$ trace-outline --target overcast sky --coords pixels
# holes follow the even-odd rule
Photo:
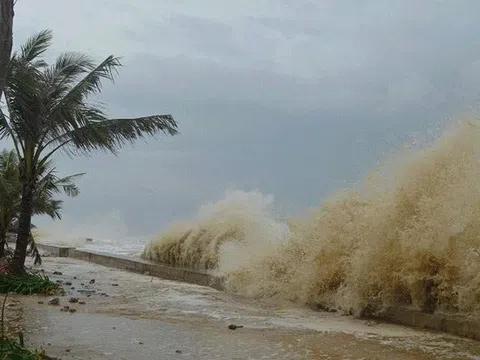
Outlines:
[[[157,233],[170,221],[194,214],[201,203],[221,198],[226,188],[257,189],[274,195],[285,211],[292,213],[317,205],[329,192],[359,179],[394,147],[414,136],[422,136],[442,121],[476,113],[480,98],[480,2],[476,0],[434,1],[384,0],[329,0],[317,1],[295,0],[142,0],[17,0],[14,26],[16,48],[34,32],[47,28],[54,30],[53,56],[64,50],[86,51],[100,60],[109,54],[122,55],[124,66],[115,86],[106,86],[101,100],[107,103],[111,116],[136,116],[171,112],[178,121],[181,135],[138,144],[124,149],[118,158],[102,155],[87,158],[58,159],[58,168],[64,174],[83,171],[88,173],[80,183],[82,195],[64,204],[67,221],[87,222],[108,213],[124,219],[130,236]]]

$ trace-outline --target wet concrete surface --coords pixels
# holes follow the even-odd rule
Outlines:
[[[210,288],[180,283],[134,274],[66,258],[45,258],[42,267],[52,279],[62,281],[67,294],[61,298],[59,306],[47,305],[49,298],[37,297],[20,297],[25,338],[31,346],[45,348],[49,355],[69,359],[208,359],[329,359],[333,360],[374,359],[424,360],[431,359],[480,359],[480,343],[443,334],[412,329],[400,326],[358,320],[336,314],[316,312],[286,304],[260,302],[229,295]],[[65,305],[75,309],[75,314],[60,310]],[[228,330],[230,324],[243,325],[244,329]],[[86,304],[68,302],[73,295]],[[53,271],[60,271],[63,275],[52,275]]]

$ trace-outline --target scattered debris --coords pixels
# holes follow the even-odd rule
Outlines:
[[[59,305],[60,301],[61,300],[57,297],[55,297],[53,298],[48,301],[48,305]]]
[[[80,293],[91,294],[96,293],[96,290],[92,290],[82,289],[77,291]]]
[[[234,330],[245,327],[242,325],[236,325],[232,324],[227,327],[231,330]]]

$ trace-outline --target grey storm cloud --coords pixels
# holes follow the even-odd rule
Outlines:
[[[80,182],[82,197],[66,202],[65,212],[68,218],[100,216],[116,208],[123,212],[131,234],[155,233],[168,222],[194,213],[199,204],[220,197],[226,188],[258,189],[275,195],[291,212],[315,205],[330,191],[358,179],[393,147],[415,134],[421,135],[445,119],[475,112],[479,103],[480,57],[479,22],[480,4],[477,0],[441,1],[324,1],[320,2],[283,0],[235,1],[146,1],[120,0],[49,1],[18,0],[15,21],[15,41],[17,46],[33,33],[45,28],[54,29],[53,56],[64,50],[86,51],[99,59],[112,53],[123,57],[124,68],[114,86],[107,84],[101,97],[113,116],[134,116],[152,113],[172,113],[180,123],[181,136],[143,142],[124,149],[118,158],[101,154],[89,158],[59,159],[58,166],[62,173],[86,171],[88,175]]]

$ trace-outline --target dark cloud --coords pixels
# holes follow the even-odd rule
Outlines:
[[[89,52],[100,58],[111,53],[123,55],[125,65],[115,86],[106,86],[101,99],[107,103],[112,116],[135,116],[150,113],[173,113],[180,124],[181,136],[151,141],[124,149],[119,158],[103,155],[71,161],[62,158],[57,161],[63,173],[87,171],[88,175],[81,181],[82,197],[66,203],[66,213],[72,217],[106,213],[113,208],[122,209],[132,234],[154,232],[167,222],[192,213],[199,204],[221,195],[227,186],[273,192],[291,212],[313,205],[335,188],[357,180],[391,149],[412,135],[423,135],[440,121],[474,111],[479,102],[480,58],[479,22],[480,4],[477,0],[449,2],[429,1],[363,1],[326,1],[317,3],[299,0],[224,2],[211,0],[200,2],[84,0],[74,17],[64,15],[68,10],[67,2],[23,0],[19,2],[16,18],[16,40],[21,41],[34,31],[47,27],[53,28],[56,35],[55,52],[72,49]]]

